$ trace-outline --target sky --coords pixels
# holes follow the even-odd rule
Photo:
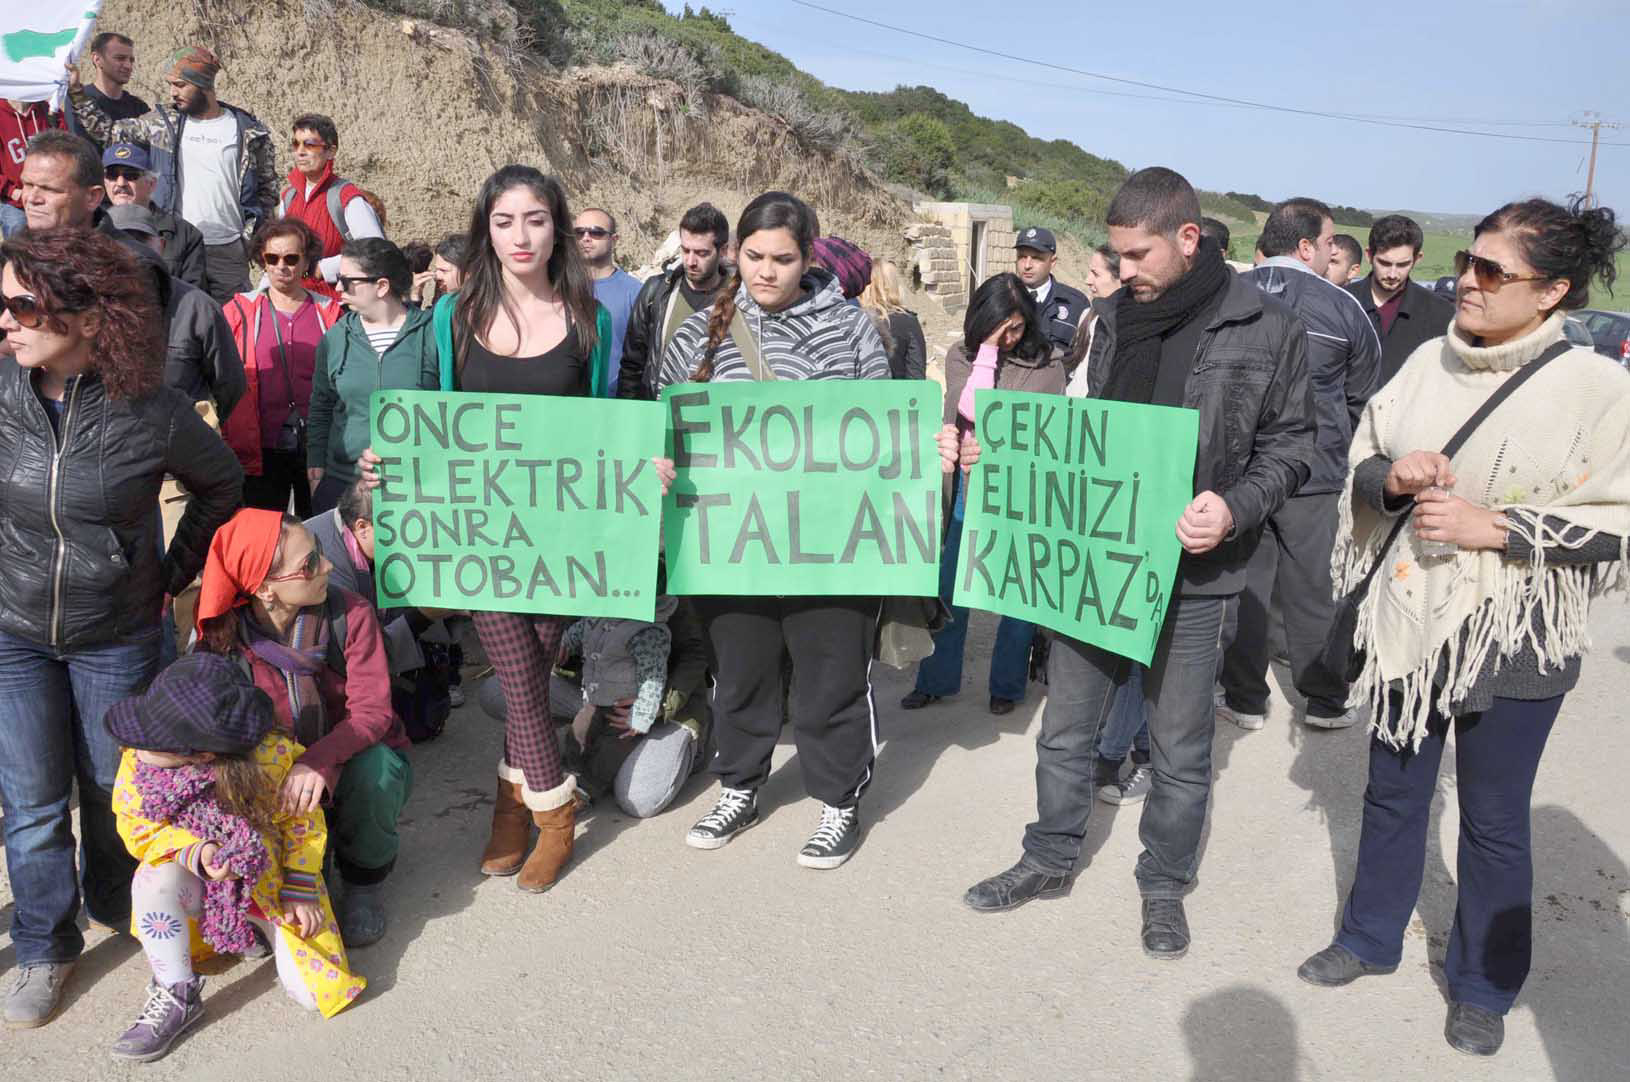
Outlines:
[[[1602,132],[1596,171],[1597,199],[1630,213],[1630,0],[1439,0],[1359,3],[1307,0],[1298,5],[1188,0],[1050,0],[816,0],[823,7],[1025,59],[990,56],[810,9],[792,0],[706,0],[741,34],[782,54],[828,84],[852,90],[888,90],[898,85],[928,85],[968,104],[976,114],[1011,121],[1038,138],[1067,140],[1132,168],[1159,164],[1179,170],[1200,188],[1256,193],[1273,201],[1299,194],[1369,209],[1481,214],[1508,200],[1536,194],[1559,198],[1585,189],[1590,133],[1568,125],[1589,109],[1625,127]],[[1213,103],[1065,72],[1046,64],[1261,103],[1566,142],[1532,142],[1369,124]]]

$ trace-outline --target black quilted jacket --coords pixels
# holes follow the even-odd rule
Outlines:
[[[0,631],[65,650],[123,639],[157,625],[163,594],[180,592],[201,571],[214,530],[229,518],[241,502],[242,472],[235,455],[197,413],[188,397],[167,387],[139,400],[110,401],[99,378],[91,375],[71,379],[64,401],[60,442],[29,373],[9,357],[0,358]],[[160,485],[172,473],[193,496],[167,554],[160,559]]]

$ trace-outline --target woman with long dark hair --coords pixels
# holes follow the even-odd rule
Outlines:
[[[10,351],[0,363],[0,536],[6,554],[0,565],[0,795],[9,878],[16,898],[11,930],[16,970],[3,1010],[7,1025],[42,1026],[54,1013],[84,940],[76,924],[82,895],[91,920],[116,928],[129,924],[132,861],[116,832],[110,799],[121,752],[101,722],[109,705],[143,690],[158,668],[162,598],[180,593],[202,569],[210,536],[239,504],[243,476],[235,455],[194,410],[191,397],[162,386],[163,335],[151,279],[122,245],[91,230],[66,227],[22,233],[0,246],[0,327]],[[192,495],[168,550],[160,557],[157,507],[166,473],[175,476]],[[84,859],[78,875],[69,806],[77,782]]]
[[[1458,808],[1457,905],[1443,971],[1450,1004],[1444,1035],[1451,1046],[1467,1054],[1494,1055],[1504,1039],[1503,1020],[1528,975],[1532,950],[1531,795],[1539,763],[1564,699],[1579,678],[1592,598],[1630,584],[1630,378],[1615,362],[1564,340],[1564,314],[1587,304],[1592,279],[1611,287],[1624,238],[1610,209],[1532,200],[1504,205],[1477,225],[1471,250],[1459,252],[1456,315],[1447,335],[1421,345],[1368,405],[1355,435],[1334,560],[1338,589],[1353,590],[1379,565],[1358,609],[1355,644],[1365,655],[1353,696],[1370,701],[1375,715],[1355,877],[1334,942],[1305,961],[1297,974],[1312,985],[1333,986],[1396,970],[1422,882],[1430,808],[1449,730],[1454,729]],[[1441,452],[1457,430],[1503,387],[1511,392],[1448,458]]]
[[[557,179],[528,166],[508,165],[487,178],[476,201],[466,243],[463,280],[458,292],[438,300],[434,314],[442,390],[604,398],[602,380],[611,339],[609,314],[594,298],[591,279],[575,244],[565,191]],[[483,648],[498,678],[506,704],[504,753],[498,765],[498,786],[491,835],[480,860],[483,875],[516,876],[519,889],[540,893],[553,885],[572,855],[577,780],[564,769],[549,706],[550,675],[568,619],[553,615],[476,611],[471,615]],[[365,474],[376,480],[378,457],[369,450],[363,457]],[[532,824],[540,829],[536,844],[527,852]]]
[[[790,655],[793,675],[788,706],[807,790],[824,804],[817,827],[798,855],[799,864],[815,868],[835,868],[851,856],[859,841],[858,801],[870,779],[876,748],[876,720],[869,675],[879,598],[842,596],[696,597],[714,661],[714,710],[717,753],[711,766],[723,785],[717,803],[686,835],[688,845],[716,850],[758,820],[756,793],[767,777],[783,717],[783,654]],[[736,275],[711,308],[687,318],[664,351],[658,387],[689,381],[888,379],[891,374],[886,350],[868,314],[846,301],[832,273],[810,266],[817,225],[812,209],[788,193],[769,192],[751,201],[737,224],[739,252]]]
[[[963,339],[948,350],[945,365],[944,423],[966,431],[973,427],[973,392],[981,387],[1056,394],[1064,391],[1065,369],[1053,359],[1030,292],[1014,273],[1001,273],[990,278],[975,291],[965,314]],[[998,625],[989,674],[989,710],[994,714],[1009,714],[1026,694],[1035,626],[1028,622],[1003,615]],[[902,709],[919,709],[960,690],[969,614],[965,607],[951,607],[952,619],[934,637],[934,653],[920,663],[915,688],[900,701]],[[940,595],[949,607],[954,589],[966,495],[963,472],[957,469],[946,476],[944,487],[945,533],[941,564]]]

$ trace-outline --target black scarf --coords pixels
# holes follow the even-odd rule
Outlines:
[[[1123,289],[1115,300],[1115,350],[1101,398],[1148,404],[1153,396],[1162,340],[1222,296],[1229,286],[1233,274],[1222,258],[1220,248],[1210,239],[1202,239],[1191,268],[1161,296],[1150,302],[1136,302],[1130,288]]]

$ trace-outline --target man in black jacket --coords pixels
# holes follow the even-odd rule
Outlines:
[[[103,154],[107,203],[113,206],[136,205],[149,209],[161,244],[160,253],[168,272],[198,289],[206,289],[203,236],[196,227],[172,213],[157,210],[151,206],[151,196],[158,179],[150,170],[150,160],[145,148],[129,143],[120,143],[109,147]]]
[[[1015,244],[1015,272],[1030,292],[1036,303],[1043,331],[1052,345],[1052,356],[1060,359],[1068,353],[1077,327],[1089,308],[1089,300],[1085,294],[1054,277],[1053,272],[1057,257],[1056,241],[1051,231],[1036,226],[1019,231]]]
[[[1122,288],[1115,303],[1115,345],[1106,363],[1088,370],[1092,397],[1192,408],[1200,413],[1194,498],[1174,526],[1184,551],[1146,681],[1154,781],[1142,812],[1136,876],[1143,899],[1142,942],[1146,955],[1165,960],[1183,956],[1190,938],[1181,898],[1195,877],[1209,796],[1215,714],[1212,696],[1225,604],[1245,586],[1246,566],[1264,523],[1305,480],[1313,454],[1313,423],[1304,326],[1289,309],[1228,269],[1215,243],[1201,240],[1199,200],[1187,180],[1169,169],[1154,167],[1132,174],[1113,199],[1107,214],[1110,243],[1120,255]],[[964,901],[975,910],[1001,910],[1068,887],[1095,797],[1094,758],[1101,728],[1132,662],[1099,648],[1057,635],[1047,658],[1048,697],[1037,742],[1037,819],[1025,830],[1024,855],[1015,866],[970,888]]]
[[[1412,352],[1427,341],[1445,334],[1454,314],[1454,306],[1448,300],[1411,281],[1410,275],[1421,256],[1424,238],[1420,225],[1403,215],[1389,215],[1375,221],[1368,237],[1368,250],[1372,266],[1371,274],[1346,287],[1367,313],[1380,338],[1382,349],[1381,373],[1377,390],[1395,375]]]
[[[1249,732],[1264,726],[1269,696],[1269,612],[1274,607],[1282,617],[1294,686],[1307,699],[1305,723],[1318,728],[1343,728],[1357,719],[1346,707],[1348,686],[1342,675],[1325,665],[1320,655],[1335,613],[1329,560],[1336,536],[1338,498],[1346,482],[1348,450],[1362,411],[1379,383],[1380,343],[1362,308],[1346,292],[1323,277],[1333,251],[1333,218],[1326,204],[1298,197],[1277,205],[1266,220],[1259,243],[1266,260],[1241,276],[1295,311],[1305,325],[1309,376],[1315,412],[1315,448],[1309,477],[1270,519],[1249,566],[1247,586],[1230,610],[1236,633],[1229,635],[1220,682],[1225,696],[1218,713]]]
[[[729,226],[722,212],[707,202],[688,209],[679,225],[681,256],[679,263],[646,281],[634,301],[625,335],[617,387],[618,398],[651,400],[656,397],[655,378],[660,370],[662,354],[675,331],[691,314],[708,308],[729,277],[721,260],[729,239]]]

